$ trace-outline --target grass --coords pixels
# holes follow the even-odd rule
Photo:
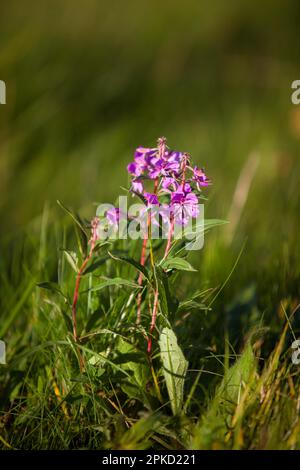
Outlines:
[[[1,77],[7,83],[7,105],[0,107],[0,183],[1,187],[0,288],[0,338],[7,343],[7,365],[0,365],[0,449],[131,449],[152,447],[158,449],[299,449],[299,367],[291,362],[291,343],[299,334],[300,263],[298,246],[299,220],[299,109],[290,103],[290,85],[298,74],[298,8],[295,1],[273,1],[270,9],[263,9],[257,0],[241,7],[239,2],[231,1],[215,16],[214,5],[192,6],[183,11],[178,0],[162,5],[141,8],[135,1],[124,12],[89,0],[84,11],[71,8],[51,1],[42,10],[31,0],[32,16],[26,18],[16,1],[1,7],[0,53]],[[182,306],[170,323],[184,358],[188,361],[181,413],[174,413],[160,355],[158,335],[153,343],[153,361],[150,365],[143,330],[135,327],[135,304],[128,302],[135,287],[114,284],[92,293],[82,292],[78,306],[78,330],[83,337],[79,350],[73,339],[70,308],[76,277],[62,249],[79,250],[72,220],[56,205],[56,198],[91,219],[97,202],[113,202],[127,182],[123,172],[137,144],[150,145],[157,136],[165,134],[174,147],[188,149],[198,164],[204,164],[213,181],[206,207],[206,217],[229,220],[228,224],[207,232],[203,250],[190,255],[189,262],[198,269],[196,273],[182,273],[171,284]],[[83,278],[81,291],[115,277],[136,282],[135,268],[109,259]],[[139,246],[130,246],[131,254],[136,260]],[[53,282],[42,290],[36,284]],[[143,326],[151,320],[144,311]],[[84,370],[80,371],[80,356],[84,357]],[[114,250],[129,249],[120,243]]]

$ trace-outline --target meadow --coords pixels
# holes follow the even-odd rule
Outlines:
[[[6,342],[6,365],[0,364],[0,449],[300,449],[300,365],[292,364],[292,342],[299,337],[300,257],[298,245],[300,198],[299,188],[300,106],[291,103],[291,82],[300,78],[298,29],[300,10],[296,1],[255,1],[201,2],[157,2],[115,2],[111,4],[89,0],[85,3],[29,0],[23,10],[15,0],[0,7],[0,79],[6,83],[6,105],[0,105],[0,280],[0,339]],[[139,264],[142,242],[116,241],[112,247],[100,246],[89,261],[81,281],[77,312],[79,339],[73,335],[72,304],[76,279],[76,252],[79,267],[86,255],[91,220],[99,203],[115,203],[131,182],[126,170],[138,145],[150,147],[164,134],[172,148],[188,151],[197,165],[203,167],[213,182],[205,191],[205,218],[219,223],[208,224],[203,249],[190,253],[186,259],[196,271],[175,269],[167,284],[162,282],[159,314],[150,357],[145,339],[151,319],[145,300],[141,326],[136,326]],[[168,338],[173,343],[171,358],[161,344]],[[160,261],[160,247],[153,246],[155,261]],[[179,368],[170,374],[169,364]],[[144,265],[151,271],[151,258]]]

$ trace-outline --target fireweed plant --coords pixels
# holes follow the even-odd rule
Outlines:
[[[76,274],[74,289],[70,294],[56,286],[54,290],[64,297],[64,302],[70,306],[72,322],[64,312],[67,327],[73,334],[73,350],[76,354],[81,376],[89,372],[95,362],[108,365],[115,374],[125,374],[126,378],[121,384],[122,391],[130,398],[136,398],[151,407],[151,399],[157,399],[163,405],[160,377],[163,375],[173,415],[183,413],[185,380],[188,369],[188,362],[179,346],[173,328],[181,314],[185,316],[193,310],[208,310],[201,299],[205,294],[199,290],[184,301],[177,298],[174,287],[180,271],[196,271],[187,260],[189,251],[202,249],[205,231],[223,221],[204,219],[205,191],[210,184],[204,170],[194,165],[189,153],[172,150],[167,146],[166,138],[160,137],[155,148],[138,147],[134,154],[134,160],[128,164],[129,186],[125,188],[126,196],[120,196],[118,205],[102,204],[97,207],[96,215],[89,223],[59,202],[59,204],[73,219],[76,229],[79,253],[63,249],[64,255]],[[88,341],[94,347],[98,335],[102,335],[101,353],[95,353],[85,346]],[[53,283],[41,283],[39,286],[53,291]],[[82,306],[87,295],[87,319]],[[135,202],[127,208],[128,199]],[[93,328],[97,324],[102,324],[100,329]],[[133,268],[136,276],[131,278]],[[105,371],[101,366],[100,375]],[[125,362],[124,367],[118,366]]]
[[[202,188],[209,185],[210,181],[205,174],[204,170],[192,165],[191,156],[187,153],[168,149],[165,137],[160,137],[156,148],[138,147],[135,152],[134,161],[128,164],[127,170],[131,178],[130,192],[142,200],[143,206],[136,220],[142,229],[143,239],[139,264],[133,263],[139,271],[137,283],[141,290],[145,278],[149,281],[150,287],[149,295],[152,299],[150,314],[151,318],[149,332],[146,336],[148,353],[151,353],[153,336],[159,307],[161,303],[159,285],[160,281],[159,277],[177,270],[193,270],[190,264],[181,257],[169,257],[173,241],[179,238],[176,229],[186,227],[192,219],[197,219],[200,213],[201,207],[199,201],[202,196]],[[102,242],[108,232],[103,231],[107,225],[113,227],[114,233],[118,231],[120,220],[122,213],[120,208],[115,207],[106,211],[104,220],[96,216],[91,223],[91,233],[88,253],[79,269],[77,274],[72,306],[73,335],[76,342],[78,341],[77,322],[77,305],[81,278],[93,254],[98,242]],[[167,229],[167,235],[162,257],[159,262],[155,264],[151,235],[153,226]],[[140,290],[137,296],[136,317],[136,324],[140,325],[143,294]],[[145,268],[148,258],[151,269],[151,274]],[[181,246],[179,252],[185,247]]]

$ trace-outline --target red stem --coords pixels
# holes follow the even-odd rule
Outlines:
[[[94,248],[95,248],[96,239],[94,235],[93,235],[91,239],[91,247],[88,255],[84,260],[77,274],[76,278],[76,282],[74,292],[72,307],[72,315],[73,329],[73,333],[74,341],[76,342],[78,341],[77,326],[77,314],[76,316],[78,297],[79,299],[79,291],[81,280],[82,275],[88,263],[92,256]]]
[[[143,266],[144,266],[146,257],[146,250],[148,238],[146,236],[143,240],[143,241],[140,264]],[[140,324],[141,318],[141,306],[142,296],[141,292],[139,292],[137,300],[137,324]],[[143,275],[140,271],[138,279],[138,285],[141,286],[143,278]]]

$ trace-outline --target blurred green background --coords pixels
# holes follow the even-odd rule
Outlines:
[[[245,247],[228,289],[224,290],[219,309],[225,312],[235,308],[235,294],[239,294],[238,305],[254,298],[261,312],[276,317],[280,301],[292,306],[299,297],[299,244],[300,108],[291,103],[291,82],[299,77],[300,44],[299,40],[300,6],[298,0],[198,1],[128,1],[28,0],[23,4],[14,0],[1,5],[0,24],[0,78],[7,84],[7,104],[0,107],[0,199],[1,233],[0,249],[4,255],[13,239],[25,231],[30,233],[32,221],[39,220],[46,201],[57,218],[64,216],[56,208],[56,198],[91,218],[95,210],[94,202],[113,202],[127,183],[126,165],[138,145],[152,146],[160,135],[166,135],[171,148],[188,151],[213,180],[206,209],[207,217],[227,219],[231,223],[208,234],[203,252],[192,254],[198,267],[201,286],[214,287],[223,284],[245,242]],[[199,284],[199,276],[186,282]]]

